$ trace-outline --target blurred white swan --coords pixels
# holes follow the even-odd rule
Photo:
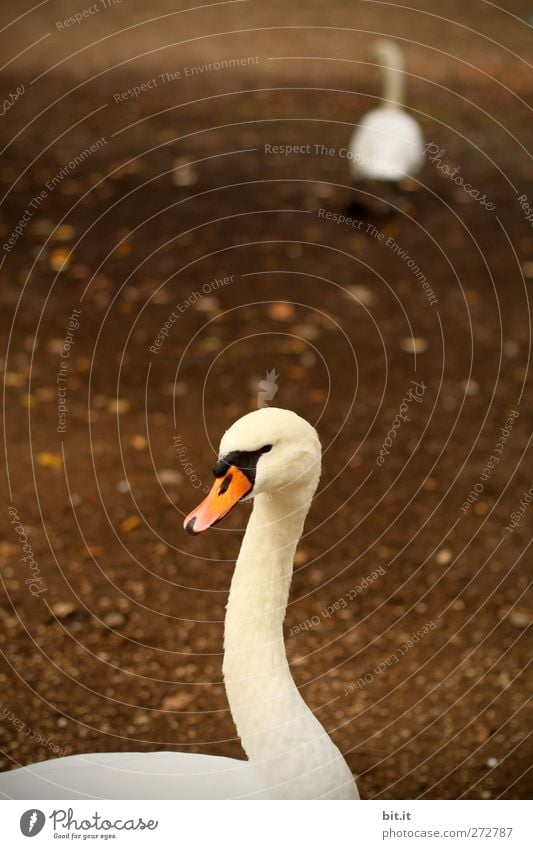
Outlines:
[[[376,59],[383,68],[383,96],[381,105],[367,112],[354,130],[349,143],[349,155],[351,176],[356,180],[370,180],[398,182],[419,172],[423,165],[425,148],[422,132],[416,120],[403,109],[404,101],[404,58],[400,48],[394,41],[380,40],[376,42],[374,52]]]
[[[359,799],[357,788],[344,758],[302,698],[292,678],[286,656],[282,628],[292,575],[294,554],[320,474],[321,448],[315,429],[292,411],[264,407],[241,418],[223,436],[215,472],[215,482],[207,498],[183,522],[191,534],[201,533],[224,517],[240,500],[255,500],[232,580],[225,623],[223,675],[232,715],[249,761],[189,753],[106,753],[69,756],[0,774],[0,797],[23,799],[238,799]]]

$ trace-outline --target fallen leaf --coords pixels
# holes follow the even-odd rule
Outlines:
[[[132,245],[130,241],[126,240],[119,243],[115,249],[116,255],[120,257],[125,257],[130,255],[132,251]]]
[[[142,522],[139,516],[133,515],[123,520],[120,524],[119,528],[122,533],[129,533],[138,527],[142,524]]]
[[[38,465],[44,468],[57,469],[62,468],[62,459],[60,455],[53,453],[44,451],[38,453],[36,458]]]
[[[5,377],[5,386],[18,387],[24,385],[26,378],[21,374],[14,372],[6,372]]]
[[[283,321],[290,321],[294,316],[295,312],[294,308],[291,304],[282,302],[272,304],[267,307],[267,313],[270,318]]]
[[[102,546],[96,545],[86,544],[84,550],[81,555],[83,559],[90,559],[97,558],[103,554],[104,550]]]
[[[70,240],[74,238],[76,234],[76,230],[73,226],[66,224],[61,224],[56,227],[52,234],[51,239],[57,241],[66,241]]]
[[[58,248],[51,251],[49,258],[49,265],[52,270],[58,272],[62,272],[67,270],[70,264],[70,260],[71,252],[65,248]]]
[[[130,407],[130,402],[126,399],[109,399],[107,403],[107,409],[109,412],[121,414],[129,411]]]
[[[91,359],[86,356],[80,356],[75,359],[75,367],[78,371],[83,373],[89,371],[91,364]]]
[[[37,404],[37,400],[35,396],[28,393],[20,396],[20,404],[25,408],[30,409],[34,408]]]

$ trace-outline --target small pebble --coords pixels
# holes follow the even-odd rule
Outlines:
[[[201,312],[208,313],[216,312],[220,306],[218,299],[214,296],[204,295],[194,304],[194,308]]]
[[[523,611],[513,610],[509,612],[507,618],[511,624],[518,628],[524,628],[528,627],[532,620],[530,615]]]
[[[449,549],[445,548],[438,551],[435,556],[436,563],[439,565],[446,565],[450,563],[453,557],[453,552]]]
[[[51,610],[56,617],[60,619],[64,619],[71,614],[76,610],[75,604],[71,602],[58,602],[51,606]]]
[[[181,474],[177,471],[172,469],[163,469],[158,471],[158,477],[161,484],[166,485],[178,484],[182,482],[183,478]]]
[[[182,693],[183,694],[178,694],[166,696],[162,701],[161,706],[162,710],[176,711],[180,711],[187,707],[192,700],[192,696]]]
[[[117,628],[122,626],[126,622],[125,617],[121,613],[117,612],[111,612],[106,614],[103,618],[104,623],[111,628]]]
[[[188,159],[184,157],[178,157],[174,162],[173,181],[174,185],[180,187],[192,186],[198,182],[198,175],[194,165],[192,165]]]
[[[469,396],[474,396],[478,394],[480,388],[478,382],[472,379],[461,382],[461,387],[464,393]]]
[[[343,290],[344,295],[353,301],[354,299],[365,306],[371,306],[375,303],[376,299],[371,290],[361,285],[352,285]]]
[[[406,337],[401,340],[401,349],[407,353],[422,353],[426,351],[428,347],[428,341],[422,337]]]

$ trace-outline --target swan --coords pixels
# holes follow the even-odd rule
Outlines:
[[[106,753],[69,756],[0,774],[0,795],[9,798],[50,799],[359,799],[356,785],[346,761],[301,696],[293,680],[286,657],[282,628],[292,575],[294,555],[320,474],[321,448],[317,432],[308,422],[291,411],[267,406],[244,415],[227,430],[221,440],[213,487],[202,503],[185,518],[184,527],[193,536],[215,525],[240,501],[254,501],[232,579],[225,621],[223,675],[232,715],[248,761],[190,753]]]
[[[383,68],[384,76],[383,96],[381,105],[367,112],[353,132],[349,144],[348,153],[351,175],[356,181],[369,180],[397,182],[418,173],[423,166],[425,147],[421,128],[415,119],[404,110],[404,60],[402,51],[395,42],[388,40],[380,40],[375,43],[374,54],[377,60]]]

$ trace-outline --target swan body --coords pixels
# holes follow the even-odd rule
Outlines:
[[[39,763],[0,775],[0,798],[9,799],[203,799],[269,799],[261,783],[261,778],[249,762],[223,757],[172,752],[122,753],[99,753],[69,756]]]
[[[349,146],[349,156],[351,175],[356,180],[370,180],[398,182],[419,172],[423,165],[425,148],[422,132],[416,120],[403,109],[404,93],[404,81],[403,77],[404,63],[402,52],[396,43],[384,40],[377,42],[375,52],[384,69],[384,88],[382,104],[365,114],[353,132]]]
[[[248,761],[195,754],[171,753],[122,753],[79,755],[33,765],[0,775],[0,795],[8,798],[203,799],[359,799],[358,791],[347,763],[296,688],[287,660],[282,629],[292,575],[294,555],[320,474],[321,448],[315,429],[295,413],[275,408],[261,408],[239,419],[223,436],[212,491],[185,520],[186,530],[195,535],[219,521],[239,500],[255,501],[232,578],[225,623],[223,674],[231,712]]]

